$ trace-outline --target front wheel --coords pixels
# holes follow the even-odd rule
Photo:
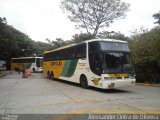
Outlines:
[[[34,67],[32,70],[34,73],[36,72]]]
[[[82,75],[80,78],[80,83],[81,87],[86,88],[88,88],[88,83],[87,79],[85,75]]]
[[[54,80],[54,76],[53,72],[51,72],[50,79],[53,80]]]

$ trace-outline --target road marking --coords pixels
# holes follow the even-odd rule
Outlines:
[[[76,110],[69,113],[70,114],[160,114],[160,111],[154,112],[156,111],[148,111],[148,113],[144,112],[145,111],[141,111],[129,110],[131,111],[127,110],[122,110],[124,109],[120,110],[116,110],[102,109],[78,109],[80,110]]]
[[[160,84],[154,84],[142,83],[136,83],[136,85],[145,86],[149,86],[160,87]]]

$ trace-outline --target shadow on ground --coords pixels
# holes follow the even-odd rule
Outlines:
[[[133,92],[119,89],[113,89],[115,88],[109,89],[102,89],[89,86],[87,89],[88,90],[90,90],[103,93],[112,93],[110,94],[117,93],[131,93]],[[52,80],[58,82],[65,84],[74,86],[79,87],[81,88],[80,84],[71,82],[69,81],[67,81],[59,79],[54,79],[56,80]],[[85,89],[84,87],[83,89]]]

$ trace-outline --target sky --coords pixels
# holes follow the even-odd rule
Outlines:
[[[71,39],[74,34],[78,34],[86,31],[79,29],[81,30],[75,29],[75,23],[72,22],[68,19],[66,14],[61,10],[60,5],[60,1],[62,0],[0,0],[0,17],[6,17],[7,19],[8,25],[10,25],[17,29],[26,34],[32,39],[36,41],[40,41],[45,42],[46,38],[51,39],[49,40],[54,40],[57,38],[64,38],[62,39],[67,40]],[[132,31],[136,30],[134,29],[139,29],[143,26],[145,28],[151,29],[155,26],[154,22],[157,21],[151,16],[155,13],[158,13],[160,10],[160,0],[122,0],[129,4],[130,2],[130,7],[126,17],[123,19],[114,21],[109,27],[104,28],[103,30],[109,31],[113,31],[117,32],[119,31],[127,36],[130,36]]]

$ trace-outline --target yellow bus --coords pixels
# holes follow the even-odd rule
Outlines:
[[[12,58],[11,61],[11,70],[22,71],[22,69],[27,68],[31,69],[30,70],[30,71],[35,72],[42,72],[43,68],[42,70],[42,63],[43,57],[21,57],[17,58]]]
[[[116,88],[135,85],[135,74],[131,57],[131,52],[129,49],[128,44],[126,41],[110,39],[93,39],[91,40],[85,41],[81,43],[73,44],[53,50],[44,52],[43,57],[44,62],[43,63],[43,72],[44,76],[49,78],[50,79],[60,79],[73,82],[78,83],[84,88],[86,88],[89,86],[93,86],[99,88],[105,89]]]

